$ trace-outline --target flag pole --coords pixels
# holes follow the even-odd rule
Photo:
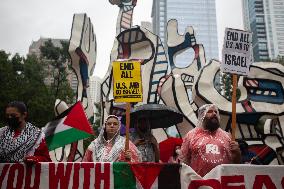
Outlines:
[[[235,137],[236,125],[236,97],[237,81],[237,75],[235,74],[233,74],[233,83],[232,98],[232,120],[231,124],[232,128],[232,140],[235,141]]]

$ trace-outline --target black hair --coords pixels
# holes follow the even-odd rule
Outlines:
[[[16,108],[21,114],[25,114],[23,113],[27,112],[27,107],[24,102],[18,101],[13,101],[9,103],[8,103],[5,109],[5,112],[7,108],[11,107]]]
[[[176,147],[180,146],[179,147],[181,148],[181,146],[182,145],[179,144],[175,145],[173,153],[173,158],[174,156],[175,160],[178,155],[176,151]]]

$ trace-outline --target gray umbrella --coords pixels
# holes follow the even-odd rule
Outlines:
[[[134,127],[135,122],[137,122],[137,119],[142,118],[148,118],[150,122],[151,126],[151,129],[162,128],[166,128],[181,122],[183,121],[183,114],[174,108],[161,104],[145,104],[136,107],[132,110],[130,115],[131,119],[130,126]],[[122,119],[123,122],[126,119]]]

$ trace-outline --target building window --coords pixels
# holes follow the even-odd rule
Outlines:
[[[259,44],[259,49],[262,50],[267,50],[267,45],[265,44],[261,44],[263,43]]]
[[[263,17],[256,17],[256,23],[264,23],[264,21]]]

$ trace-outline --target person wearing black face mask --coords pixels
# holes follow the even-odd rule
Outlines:
[[[15,130],[19,129],[19,126],[20,128],[22,122],[20,121],[20,117],[16,117],[15,115],[10,115],[12,116],[6,117],[6,122],[10,128],[10,129],[14,131]]]
[[[188,132],[186,136],[184,137],[179,158],[182,162],[188,165],[196,171],[199,175],[203,177],[205,175],[211,170],[218,165],[223,164],[240,163],[241,159],[241,152],[239,146],[237,142],[232,140],[230,134],[220,128],[220,118],[219,114],[218,109],[215,104],[205,104],[199,108],[198,115],[198,120],[197,127]]]
[[[26,106],[23,102],[15,101],[8,104],[5,109],[5,118],[7,125],[6,127],[0,128],[0,163],[4,163],[9,162],[13,163],[18,162],[34,163],[41,162],[46,162],[51,161],[49,154],[48,149],[45,142],[44,135],[41,130],[34,126],[30,123],[26,122],[27,114],[27,110]]]

